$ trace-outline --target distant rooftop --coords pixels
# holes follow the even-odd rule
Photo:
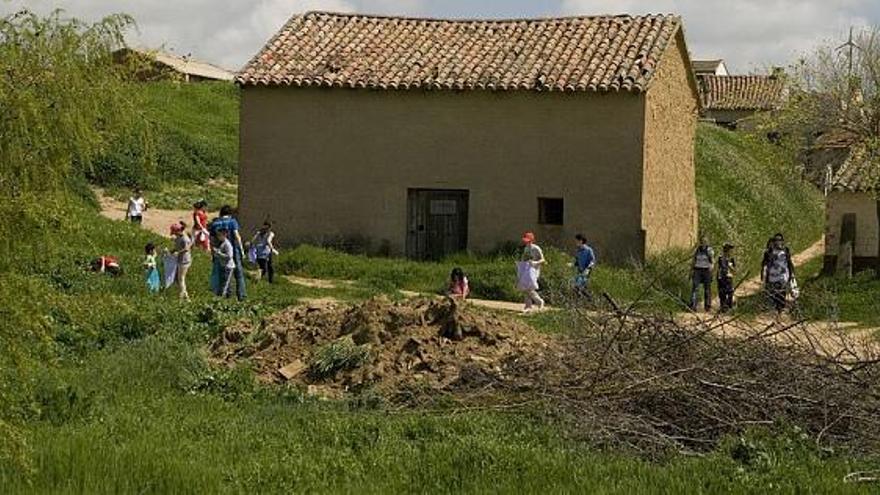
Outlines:
[[[755,75],[718,76],[714,75],[700,75],[699,80],[703,108],[709,110],[747,110],[762,111],[778,109],[782,105],[785,95],[785,86],[784,79],[776,75],[759,76]]]
[[[725,63],[722,59],[710,60],[700,60],[696,59],[692,61],[692,66],[695,74],[700,75],[713,75],[724,76],[729,75],[729,73]]]
[[[139,48],[127,48],[122,50],[141,55],[147,57],[180,73],[205,79],[219,80],[224,81],[232,81],[234,78],[234,73],[221,67],[205,62],[194,59],[188,56],[183,56],[164,51]]]

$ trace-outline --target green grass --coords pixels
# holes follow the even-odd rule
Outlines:
[[[171,82],[133,83],[130,89],[135,97],[141,99],[144,119],[153,125],[150,142],[124,137],[119,139],[105,154],[94,161],[88,174],[91,181],[103,186],[128,188],[136,186],[159,192],[165,187],[195,189],[184,201],[172,203],[176,207],[188,207],[194,199],[206,195],[207,191],[198,191],[211,179],[221,178],[234,182],[237,173],[238,153],[238,89],[232,84],[211,82],[195,84],[183,84]]]
[[[561,434],[543,414],[482,411],[459,412],[448,410],[391,412],[374,404],[355,402],[323,402],[309,399],[296,390],[258,388],[248,372],[211,369],[196,347],[171,330],[93,352],[79,363],[69,363],[40,379],[37,391],[41,414],[27,425],[36,473],[29,485],[24,478],[0,467],[0,480],[6,493],[139,493],[442,492],[580,492],[601,493],[870,493],[870,487],[846,486],[839,482],[846,473],[872,467],[871,460],[832,456],[816,450],[810,441],[794,432],[774,437],[758,432],[729,439],[717,451],[700,458],[673,457],[657,464],[620,454],[596,451]]]
[[[801,270],[802,297],[799,301],[799,305],[805,317],[816,320],[824,320],[859,323],[871,327],[880,327],[880,281],[871,270],[857,274],[851,279],[819,276],[822,266],[822,259],[818,258]]]
[[[703,123],[698,129],[696,150],[697,172],[697,194],[699,203],[700,229],[708,235],[712,243],[717,246],[729,241],[738,246],[736,255],[742,271],[757,275],[762,254],[768,238],[781,231],[793,252],[801,251],[820,239],[824,227],[823,198],[816,188],[802,179],[792,159],[780,148],[766,142],[763,138],[726,130]]]
[[[3,386],[15,385],[15,423],[25,439],[32,470],[30,476],[2,463],[0,481],[5,493],[368,492],[458,492],[731,493],[869,492],[868,488],[840,484],[847,472],[872,467],[871,459],[829,455],[795,433],[769,436],[759,432],[728,440],[714,452],[702,458],[671,457],[662,463],[641,460],[620,452],[602,452],[572,438],[540,409],[511,412],[439,409],[397,411],[385,407],[381,399],[369,394],[338,402],[317,401],[292,388],[259,386],[246,365],[231,369],[213,366],[205,358],[205,346],[231,322],[244,317],[256,321],[304,296],[330,295],[363,298],[375,292],[364,287],[322,292],[286,284],[250,284],[248,302],[219,301],[207,293],[208,258],[198,254],[190,278],[193,303],[181,303],[173,293],[148,296],[139,267],[142,245],[158,238],[129,224],[101,219],[93,209],[74,202],[49,212],[47,237],[28,237],[35,247],[16,254],[21,262],[2,273],[1,305],[41,314],[46,337],[28,343],[37,360],[22,381],[3,379]],[[118,254],[128,273],[119,279],[84,272],[77,264],[99,253]],[[406,264],[397,273],[418,280],[447,266]],[[343,262],[334,274],[345,279],[355,271]],[[561,324],[548,316],[538,326],[553,327]],[[359,259],[361,263],[397,263],[392,260]]]

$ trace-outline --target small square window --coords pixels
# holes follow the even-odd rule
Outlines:
[[[538,223],[546,225],[563,225],[564,213],[564,203],[562,198],[538,198],[538,212],[539,214]]]

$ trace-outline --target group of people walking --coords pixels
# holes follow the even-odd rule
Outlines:
[[[696,311],[699,297],[702,288],[704,309],[711,312],[713,298],[712,293],[713,278],[717,283],[721,313],[733,309],[735,288],[734,280],[737,270],[736,260],[734,254],[735,246],[729,243],[723,245],[721,255],[716,258],[715,253],[707,238],[703,237],[692,258],[692,288],[689,306],[692,311]],[[783,234],[779,233],[768,240],[762,259],[760,278],[769,304],[778,312],[782,312],[788,304],[790,294],[795,300],[799,295],[795,273],[795,267],[791,253],[785,242]]]
[[[210,279],[210,288],[215,295],[229,298],[233,295],[232,286],[234,282],[236,298],[240,301],[246,299],[245,259],[259,267],[261,279],[274,283],[273,258],[279,254],[274,245],[274,234],[271,223],[267,221],[255,232],[248,242],[244,242],[234,209],[228,205],[222,206],[217,217],[208,222],[207,204],[203,199],[193,204],[191,231],[185,221],[177,222],[168,227],[173,246],[163,249],[161,260],[161,272],[159,250],[153,242],[145,245],[143,266],[148,290],[154,293],[178,284],[181,298],[188,299],[187,276],[193,260],[192,251],[197,248],[212,255],[212,269]],[[138,225],[143,224],[143,216],[149,207],[140,190],[135,190],[126,210],[126,219]],[[100,265],[102,273],[108,264],[102,261]],[[119,267],[114,257],[112,267]]]
[[[218,216],[209,222],[205,200],[193,204],[191,232],[187,232],[187,224],[181,221],[170,226],[169,232],[174,244],[171,249],[165,249],[163,258],[165,270],[164,285],[160,273],[157,248],[152,242],[145,246],[144,266],[147,286],[152,293],[176,283],[180,288],[180,298],[189,299],[186,278],[193,259],[191,250],[199,248],[212,254],[211,290],[218,296],[231,298],[233,281],[237,300],[246,299],[245,259],[259,267],[260,278],[272,283],[274,279],[273,259],[277,255],[271,223],[267,221],[257,230],[248,242],[244,242],[234,209],[228,205],[221,207]],[[719,257],[704,235],[692,256],[690,309],[696,312],[701,292],[705,311],[711,311],[713,299],[712,288],[716,283],[721,313],[733,309],[737,266],[734,244],[724,243]],[[761,280],[770,305],[778,312],[785,310],[790,295],[797,299],[798,291],[793,260],[781,232],[768,241],[761,264]],[[523,249],[517,265],[517,289],[523,293],[524,312],[544,309],[546,303],[538,292],[542,266],[546,265],[546,258],[533,232],[525,232],[521,238]],[[574,269],[572,284],[575,294],[591,301],[590,277],[597,260],[595,252],[581,233],[575,236],[576,248],[571,265]],[[139,189],[129,200],[125,218],[140,225],[149,206]],[[461,268],[455,268],[450,275],[448,295],[465,299],[469,292],[468,280]],[[100,271],[118,272],[118,260],[101,256]]]

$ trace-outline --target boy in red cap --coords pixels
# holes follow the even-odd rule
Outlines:
[[[526,285],[522,285],[521,288],[525,293],[524,300],[524,312],[528,312],[532,310],[533,305],[537,304],[539,310],[543,309],[545,305],[544,301],[537,292],[537,280],[539,279],[541,266],[546,262],[542,249],[535,243],[536,238],[533,232],[525,232],[522,238],[524,249],[520,261],[528,263],[535,273],[535,284]]]

